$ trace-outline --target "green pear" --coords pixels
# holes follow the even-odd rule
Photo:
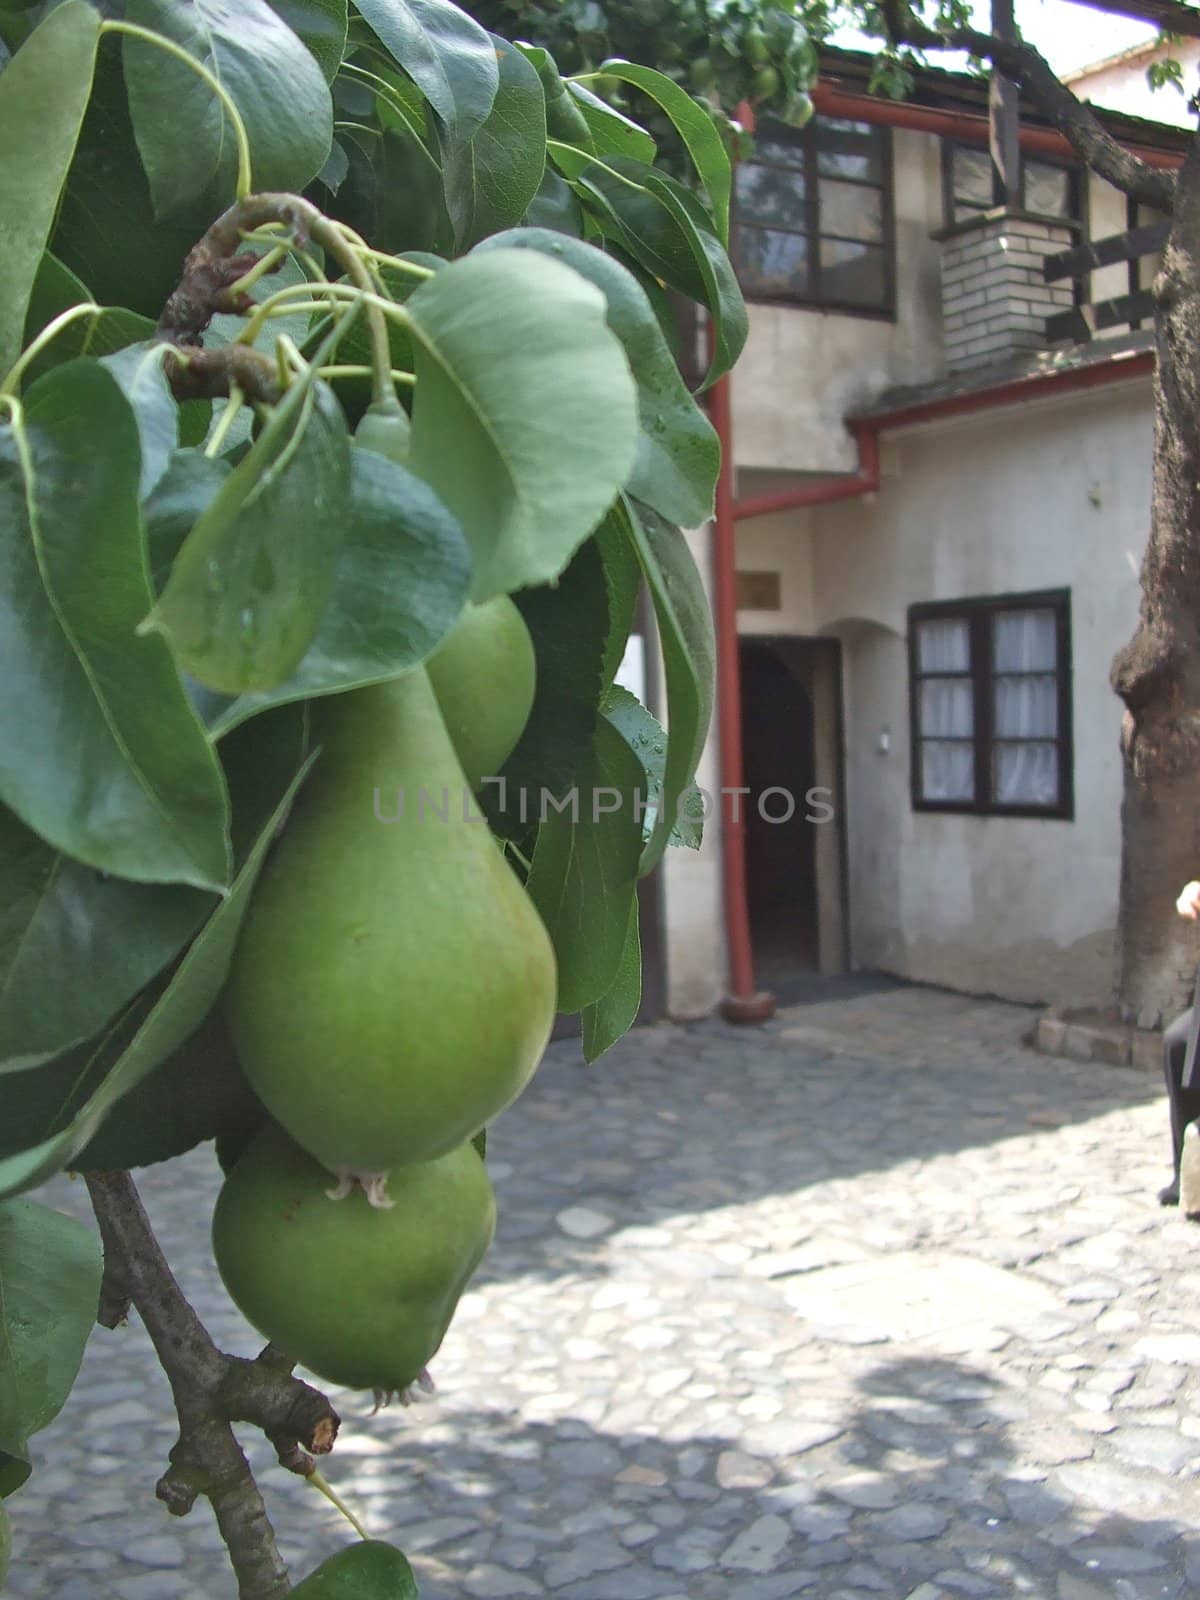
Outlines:
[[[426,665],[448,731],[471,788],[478,791],[484,778],[498,775],[525,728],[533,704],[536,682],[536,664],[532,639],[521,613],[508,595],[499,595],[479,605],[470,605]]]
[[[547,1042],[555,1013],[557,980],[553,948],[537,912],[479,815],[423,668],[393,680],[330,698],[314,705],[315,738],[324,750],[261,876],[235,951],[223,1005],[246,1077],[273,1117],[333,1173],[364,1175],[442,1155],[468,1139],[517,1097],[533,1073]]]
[[[418,1381],[441,1344],[462,1291],[487,1252],[495,1229],[495,1202],[484,1164],[469,1143],[434,1161],[398,1168],[388,1175],[389,1205],[380,1209],[356,1186],[341,1200],[330,1197],[330,1174],[273,1124],[257,1136],[235,1164],[219,1194],[212,1222],[213,1257],[231,1298],[258,1332],[315,1374],[336,1385],[401,1394]]]

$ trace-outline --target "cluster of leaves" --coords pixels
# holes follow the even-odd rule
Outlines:
[[[586,84],[563,78],[548,51],[503,40],[446,0],[2,0],[0,16],[0,548],[6,574],[0,628],[0,1346],[19,1328],[58,1341],[37,1383],[18,1359],[0,1368],[0,1496],[29,1473],[28,1439],[61,1406],[95,1310],[99,1265],[94,1239],[19,1195],[60,1170],[139,1165],[242,1130],[258,1116],[215,1009],[257,873],[318,753],[309,746],[308,702],[393,676],[429,658],[470,601],[512,591],[530,626],[539,660],[538,698],[494,815],[557,946],[562,1010],[583,1013],[586,1055],[594,1059],[631,1024],[641,994],[635,883],[659,862],[689,789],[712,707],[712,639],[704,593],[682,532],[711,514],[718,443],[675,363],[669,290],[700,304],[713,323],[710,383],[730,368],[746,336],[746,313],[727,257],[730,163],[709,114],[672,78],[617,60],[604,73],[657,107],[691,164],[687,182],[657,168],[652,134]],[[643,583],[659,622],[670,733],[614,681]],[[406,463],[358,447],[352,434],[371,398],[396,410],[400,389],[412,439]],[[526,816],[520,793],[604,786],[631,799],[618,810]]]
[[[740,154],[742,147],[729,114],[742,104],[794,126],[803,127],[813,113],[809,92],[818,72],[818,46],[829,30],[831,7],[823,0],[794,5],[791,0],[471,0],[468,9],[494,32],[515,40],[534,39],[547,48],[566,73],[594,75],[593,86],[609,104],[640,119],[663,140],[666,153],[678,153],[669,124],[639,93],[637,86],[605,76],[604,64],[614,56],[653,66],[691,92]]]

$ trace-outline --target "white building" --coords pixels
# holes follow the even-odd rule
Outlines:
[[[1109,997],[1118,887],[1121,705],[1107,685],[1111,658],[1135,627],[1150,497],[1152,349],[1135,300],[1084,313],[1150,282],[1151,260],[1120,261],[1072,278],[1046,281],[1045,258],[1154,220],[1077,165],[1061,138],[1022,107],[1023,185],[1020,207],[994,207],[984,84],[965,76],[929,71],[903,106],[865,96],[866,59],[832,53],[805,132],[762,126],[754,159],[738,173],[735,254],[751,310],[751,339],[731,385],[738,503],[746,510],[781,491],[798,504],[736,523],[743,780],[751,788],[745,849],[751,940],[759,987],[780,987],[807,971],[869,970],[1032,1002],[1101,1004]],[[667,1010],[678,1016],[705,1013],[727,994],[729,910],[721,884],[722,827],[712,819],[700,854],[670,851],[662,885]],[[764,823],[755,796],[766,788],[832,790],[833,821]],[[1106,112],[1109,131],[1159,165],[1177,165],[1188,136],[1174,128]],[[714,790],[721,782],[715,731],[699,779]],[[710,559],[708,530],[695,537],[702,566]]]

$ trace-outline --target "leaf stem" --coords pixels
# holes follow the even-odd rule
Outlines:
[[[191,68],[206,84],[218,99],[233,125],[237,150],[236,200],[245,200],[252,191],[252,173],[250,145],[247,129],[236,104],[220,80],[184,48],[166,36],[136,24],[117,20],[107,20],[101,25],[100,34],[115,32],[123,34],[164,50]]]
[[[0,386],[0,397],[7,397],[16,393],[24,373],[32,362],[67,326],[84,316],[94,317],[102,312],[103,307],[89,301],[80,303],[61,313],[45,326],[34,340],[22,353]]]
[[[266,276],[274,272],[279,263],[286,258],[289,253],[288,244],[276,244],[263,255],[255,266],[227,287],[226,291],[231,297],[246,293]]]
[[[371,376],[373,371],[372,366],[347,364],[323,367],[319,369],[319,376],[326,380]],[[411,387],[415,385],[416,379],[413,373],[393,368],[390,375],[393,383]]]
[[[228,399],[204,451],[205,456],[211,459],[218,455],[238,414],[245,402],[245,394],[236,382],[231,382]]]
[[[306,1481],[334,1505],[355,1530],[361,1539],[365,1540],[369,1539],[368,1531],[357,1515],[333,1488],[315,1466],[306,1475]]]

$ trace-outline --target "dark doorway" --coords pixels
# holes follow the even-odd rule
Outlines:
[[[745,798],[747,891],[756,979],[761,987],[787,993],[790,981],[817,972],[828,974],[845,971],[840,792],[840,662],[837,642],[825,639],[743,637],[740,643],[744,781],[751,793]]]
[[[808,691],[771,642],[743,639],[740,645],[744,780],[750,791],[746,799],[746,871],[752,939],[758,982],[767,988],[799,967],[813,969],[817,966],[817,892],[813,828],[804,823],[805,795],[816,785],[813,707]],[[792,802],[796,813],[787,821],[771,820],[785,816]]]

